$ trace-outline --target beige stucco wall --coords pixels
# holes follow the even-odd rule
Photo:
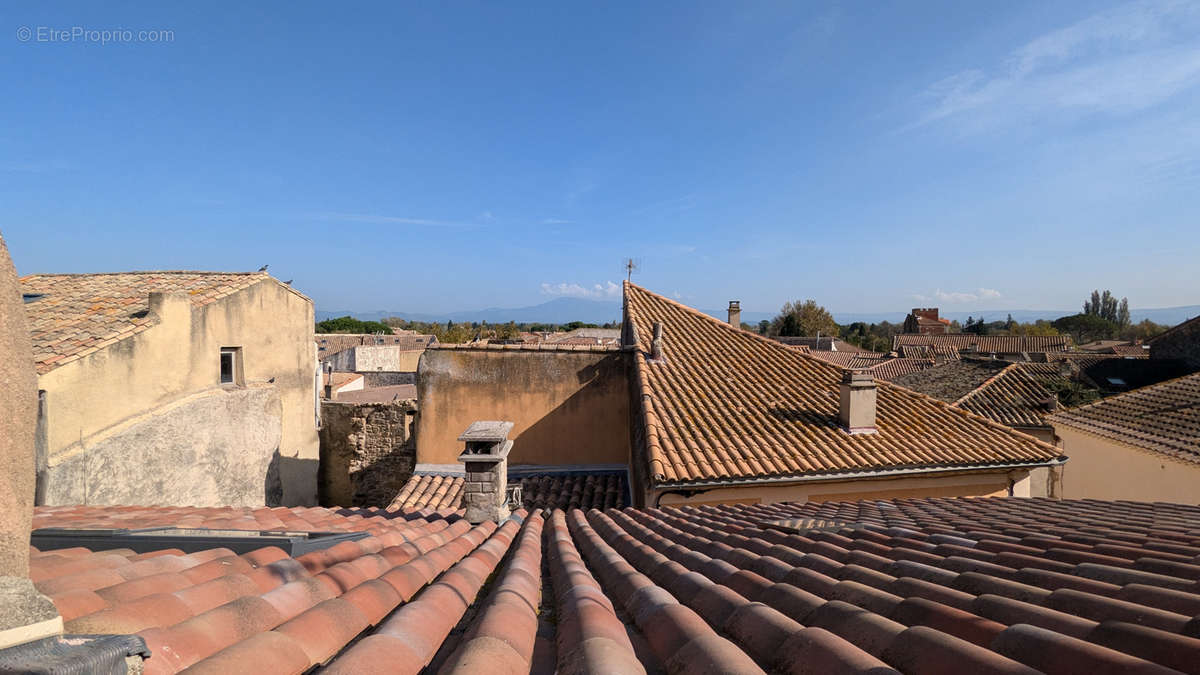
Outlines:
[[[629,396],[626,354],[614,352],[523,351],[426,349],[418,370],[417,461],[421,463],[455,464],[464,444],[455,440],[474,420],[505,420],[515,423],[509,438],[515,442],[509,457],[509,464],[629,463]]]
[[[646,506],[675,506],[709,504],[749,504],[783,502],[801,502],[848,501],[903,498],[1008,496],[1011,483],[1014,497],[1029,497],[1030,487],[1027,471],[948,474],[904,478],[843,481],[825,481],[794,484],[735,487],[710,490],[688,497],[673,493],[665,493],[659,498],[660,491],[651,491],[647,496]]]
[[[183,294],[166,296],[161,306],[152,309],[161,319],[155,326],[81,359],[63,365],[39,377],[39,388],[45,391],[45,444],[51,468],[93,447],[100,439],[112,444],[110,429],[208,389],[219,388],[219,350],[223,347],[242,347],[243,383],[274,387],[280,401],[281,431],[277,463],[284,504],[296,505],[316,503],[316,478],[319,449],[316,426],[315,347],[313,340],[313,309],[311,301],[271,278],[195,310]],[[154,448],[130,446],[129,452],[155,452]]]
[[[1165,455],[1092,434],[1063,424],[1056,424],[1055,429],[1062,441],[1063,452],[1070,458],[1063,471],[1062,489],[1064,498],[1073,499],[1085,498],[1115,500],[1159,501],[1192,504],[1200,504],[1200,464],[1178,460]]]

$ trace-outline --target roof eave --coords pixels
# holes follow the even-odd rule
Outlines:
[[[691,481],[655,482],[651,489],[683,489],[741,487],[764,485],[783,485],[828,482],[843,482],[848,480],[919,476],[933,474],[944,474],[960,472],[1003,471],[1060,466],[1066,463],[1068,456],[1060,455],[1053,459],[1014,463],[997,463],[876,469],[801,475]]]

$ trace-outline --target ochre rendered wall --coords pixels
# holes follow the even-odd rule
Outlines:
[[[629,399],[626,355],[620,352],[429,349],[423,353],[418,371],[417,461],[421,463],[456,464],[464,445],[455,439],[475,420],[503,420],[515,423],[509,438],[515,442],[508,459],[509,464],[629,463]]]
[[[657,492],[651,492],[645,506],[650,507],[657,503],[664,506],[675,506],[709,504],[750,504],[788,501],[801,502],[847,501],[920,497],[1007,496],[1012,481],[1014,496],[1029,496],[1028,474],[1024,471],[963,474],[907,478],[804,483],[787,486],[768,485],[724,488],[706,491],[689,498],[679,494],[667,493],[658,498]]]
[[[1200,504],[1200,464],[1174,459],[1162,454],[1125,444],[1064,425],[1059,424],[1054,427],[1062,440],[1062,450],[1070,458],[1064,469],[1062,487],[1064,499],[1086,499],[1157,501],[1192,504]]]
[[[170,295],[158,310],[159,323],[142,332],[39,376],[39,388],[45,391],[45,444],[51,468],[89,450],[99,438],[111,445],[114,441],[109,429],[208,389],[219,388],[219,352],[222,347],[242,347],[244,384],[275,388],[280,402],[281,437],[276,462],[284,505],[316,504],[316,477],[319,452],[315,383],[315,344],[313,340],[313,309],[311,301],[271,278],[266,280],[200,308],[192,309],[185,294]],[[128,453],[156,452],[154,448],[130,445]],[[197,423],[210,423],[209,418],[197,418]]]

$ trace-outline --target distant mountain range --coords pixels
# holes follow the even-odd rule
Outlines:
[[[484,322],[498,324],[513,321],[520,323],[564,323],[575,321],[599,324],[621,320],[621,304],[619,300],[601,301],[572,298],[557,298],[537,305],[515,308],[494,308],[446,313],[413,313],[393,311],[316,310],[316,321],[349,315],[362,320],[381,320],[388,317],[396,317],[411,321],[436,322]],[[972,311],[942,311],[942,317],[963,322],[969,317],[991,321],[1005,320],[1010,313],[1017,322],[1029,322],[1041,319],[1050,320],[1077,313],[1078,310],[977,309]],[[1163,325],[1175,325],[1200,314],[1200,305],[1163,308],[1131,309],[1131,318],[1135,323],[1147,319]],[[859,321],[870,323],[885,321],[902,324],[907,312],[902,310],[893,312],[844,313],[836,311],[832,312],[836,321],[843,325]],[[752,324],[773,318],[776,313],[766,312],[742,311],[742,321]],[[726,310],[703,309],[705,313],[722,320],[726,319]]]

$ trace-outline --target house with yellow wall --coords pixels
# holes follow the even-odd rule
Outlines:
[[[1061,441],[1061,447],[1070,460],[1063,470],[1062,489],[1064,498],[1113,499],[1200,504],[1200,372],[1131,391],[1048,417]]]
[[[41,504],[165,504],[199,506],[315,503],[319,453],[316,348],[313,341],[313,304],[307,297],[264,273],[137,272],[110,274],[36,274],[20,279],[25,312],[33,342],[39,392],[38,437],[38,499]]]

